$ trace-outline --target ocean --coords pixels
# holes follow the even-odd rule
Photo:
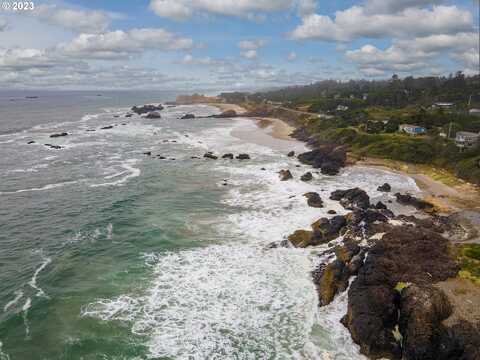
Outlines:
[[[311,169],[286,155],[290,150],[305,151],[303,143],[272,138],[268,128],[262,129],[249,119],[179,119],[183,114],[208,115],[218,113],[218,109],[204,105],[165,107],[160,120],[125,116],[131,106],[172,100],[176,94],[163,92],[0,92],[0,359],[359,359],[363,359],[348,332],[339,322],[347,308],[346,293],[341,295],[330,305],[320,309],[310,273],[324,259],[318,255],[326,246],[312,249],[268,248],[269,243],[283,241],[294,230],[305,228],[332,209],[341,214],[345,213],[338,203],[327,199],[331,191],[359,186],[375,200],[388,200],[388,195],[377,192],[377,186],[389,181],[395,191],[417,191],[415,183],[407,177],[383,171],[357,167],[345,168],[339,176],[329,177],[314,173],[312,183],[300,182],[299,176]],[[249,153],[252,160],[210,160],[202,157],[208,150],[220,155],[227,153]],[[318,191],[327,205],[322,209],[308,207],[303,193]],[[295,180],[280,182],[277,172],[287,167],[292,171]],[[68,132],[69,136],[50,138],[50,134]],[[56,150],[43,144],[62,146]]]

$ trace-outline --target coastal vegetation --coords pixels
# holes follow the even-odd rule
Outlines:
[[[444,169],[458,177],[471,183],[480,184],[480,145],[467,148],[458,147],[455,143],[455,135],[461,130],[480,134],[480,116],[472,114],[468,111],[480,107],[480,75],[469,77],[460,72],[448,77],[399,78],[395,74],[390,80],[372,81],[365,80],[344,82],[328,80],[304,86],[297,86],[252,94],[240,93],[221,94],[222,98],[232,102],[243,103],[248,107],[270,107],[270,112],[304,129],[315,142],[322,143],[334,143],[348,146],[351,154],[357,157],[371,157],[402,161],[415,164],[423,164]],[[425,128],[425,134],[413,136],[399,131],[400,124],[409,124]],[[289,111],[293,111],[289,115],[281,114]]]

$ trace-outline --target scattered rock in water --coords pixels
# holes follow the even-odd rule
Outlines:
[[[97,130],[93,129],[87,129],[86,132],[94,132]]]
[[[134,115],[130,113],[129,113],[125,115],[125,118],[130,118]]]
[[[327,213],[331,215],[334,215],[338,213],[334,210],[329,210]]]
[[[267,250],[271,249],[284,248],[289,248],[291,247],[291,243],[287,240],[283,240],[278,242],[273,242],[267,245],[266,248]]]
[[[300,165],[295,165],[295,167],[300,168],[302,166]]]
[[[30,141],[28,141],[27,144],[33,144],[36,142],[32,140]]]
[[[150,151],[146,151],[148,152],[144,152],[143,154],[149,156],[153,155],[152,154],[152,152]]]
[[[200,157],[196,156],[191,156],[191,159],[200,159]]]
[[[313,176],[311,172],[309,172],[305,173],[305,174],[301,176],[301,181],[308,182],[312,180],[313,178]]]
[[[234,155],[231,153],[226,153],[228,154],[224,154],[222,157],[222,159],[234,159]]]
[[[293,179],[293,177],[290,171],[291,170],[280,170],[279,174],[281,182],[282,181],[286,181],[292,179]]]
[[[365,210],[370,207],[370,201],[369,197],[365,191],[361,189],[357,188],[346,190],[337,190],[331,193],[330,199],[332,200],[339,201],[342,206],[346,209],[350,210],[361,209]]]
[[[181,119],[194,119],[195,117],[195,115],[193,114],[186,114],[182,116]]]
[[[261,167],[263,168],[259,169],[262,171],[266,171],[266,168]]]
[[[157,111],[152,111],[154,112],[150,112],[144,117],[147,119],[159,119],[161,118],[161,114]]]
[[[208,152],[204,154],[204,158],[206,158],[216,160],[219,158],[211,152]]]
[[[119,115],[114,115],[113,117],[115,118],[119,118]]]
[[[50,138],[64,137],[69,135],[68,133],[64,132],[60,133],[58,133],[50,135]]]
[[[114,126],[112,125],[108,125],[110,126],[101,127],[102,130],[112,129]]]
[[[303,196],[307,198],[307,203],[310,207],[319,208],[323,208],[323,201],[318,193],[314,192],[309,192],[304,194],[305,195]]]
[[[158,155],[157,158],[161,160],[163,160],[168,159],[166,157]]]
[[[148,113],[160,111],[164,109],[162,105],[158,104],[160,105],[146,105],[138,107],[139,106],[133,106],[130,110],[139,115],[147,114]]]
[[[434,210],[434,206],[430,203],[426,201],[420,199],[408,194],[403,195],[399,193],[396,193],[395,196],[397,200],[397,202],[403,205],[407,205],[415,207],[418,210],[422,210],[427,212],[431,212]]]
[[[44,144],[44,145],[53,149],[62,149],[62,147],[58,145],[46,144]]]
[[[347,220],[345,216],[337,215],[330,219],[326,218],[322,218],[313,223],[311,226],[314,231],[315,240],[318,244],[330,242],[330,241],[335,239],[339,236],[341,231],[347,224]]]
[[[286,155],[289,157],[294,157],[295,155],[295,151],[291,151]]]
[[[249,160],[250,158],[251,157],[247,154],[240,154],[236,156],[236,159],[241,160]]]
[[[391,190],[391,185],[387,183],[384,183],[384,184],[378,187],[377,190],[381,192],[390,192]]]

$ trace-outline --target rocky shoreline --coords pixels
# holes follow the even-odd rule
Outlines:
[[[289,236],[287,242],[274,243],[269,247],[288,246],[300,247],[329,246],[319,256],[330,260],[319,265],[311,274],[317,289],[320,306],[328,306],[338,294],[348,291],[348,309],[341,322],[349,331],[355,343],[359,344],[361,353],[372,359],[480,359],[480,323],[476,316],[454,316],[458,302],[452,302],[439,285],[445,281],[458,280],[461,264],[458,257],[459,243],[471,237],[470,229],[466,228],[456,215],[444,216],[437,214],[435,206],[426,201],[407,194],[395,194],[396,201],[405,206],[410,206],[417,210],[418,216],[395,215],[384,203],[371,204],[369,196],[360,188],[333,191],[330,200],[338,201],[350,213],[321,218],[311,225],[311,230],[299,229]],[[310,145],[314,150],[298,156],[299,161],[315,168],[320,168],[323,174],[335,176],[346,163],[346,149],[330,144],[318,144],[310,139],[307,133],[301,128],[295,131],[292,136]],[[312,196],[317,204],[322,204],[322,200],[317,193],[304,194],[310,202]],[[378,191],[391,192],[390,184],[378,184]],[[472,296],[478,297],[479,293],[474,286],[475,292]]]

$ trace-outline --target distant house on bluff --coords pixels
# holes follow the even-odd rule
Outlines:
[[[426,129],[423,127],[414,125],[406,124],[401,124],[399,127],[399,131],[402,132],[406,133],[410,135],[422,135],[426,133]]]
[[[480,138],[480,134],[478,133],[463,131],[461,131],[456,133],[456,135],[455,142],[458,147],[463,148],[468,148],[473,147],[479,143]]]

